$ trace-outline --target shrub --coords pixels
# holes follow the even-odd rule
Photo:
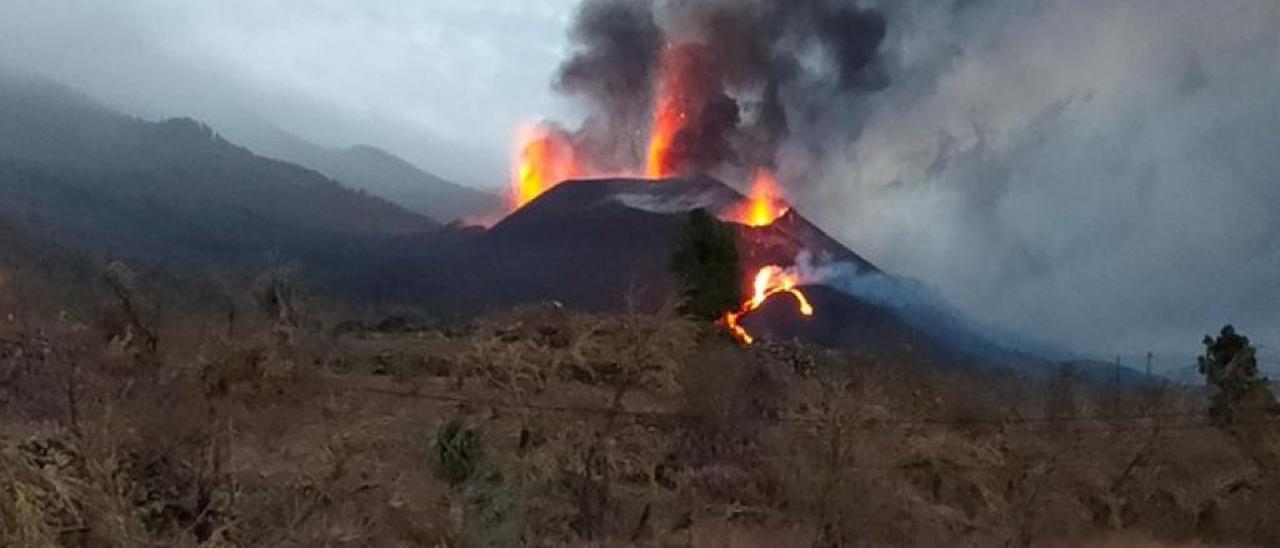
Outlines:
[[[1209,413],[1212,420],[1220,426],[1228,426],[1234,423],[1237,415],[1244,407],[1261,408],[1273,415],[1278,405],[1267,387],[1268,379],[1259,376],[1255,349],[1247,337],[1237,333],[1232,325],[1226,325],[1221,329],[1218,337],[1206,336],[1203,340],[1206,354],[1198,359],[1200,373],[1204,375],[1212,393]]]
[[[437,475],[452,486],[457,486],[474,477],[478,473],[485,456],[480,432],[465,425],[460,419],[452,419],[437,434],[433,451],[434,465]]]

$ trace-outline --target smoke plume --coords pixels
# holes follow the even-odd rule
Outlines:
[[[800,143],[812,155],[823,156],[832,131],[846,141],[858,130],[846,114],[859,96],[887,85],[879,54],[888,23],[880,13],[846,0],[702,0],[658,2],[642,0],[586,0],[581,4],[571,34],[572,55],[560,68],[556,88],[583,101],[589,113],[577,141],[597,163],[609,168],[642,166],[653,121],[666,115],[680,119],[660,168],[662,173],[707,172],[726,167],[775,167],[783,142]]]
[[[611,171],[632,167],[640,153],[636,132],[648,121],[651,98],[651,83],[658,71],[658,52],[662,49],[663,36],[654,18],[650,3],[644,0],[589,0],[582,3],[570,32],[574,53],[560,68],[555,84],[556,90],[586,102],[589,115],[579,133],[578,145],[600,170]]]

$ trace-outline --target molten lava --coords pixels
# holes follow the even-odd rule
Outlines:
[[[519,141],[511,194],[512,210],[517,209],[561,182],[579,175],[580,170],[574,151],[573,145],[565,135],[547,127],[536,125],[522,128],[519,133]]]
[[[760,269],[754,277],[752,297],[744,302],[737,312],[727,312],[721,322],[734,336],[745,344],[752,344],[755,340],[739,322],[741,318],[760,307],[770,298],[781,293],[790,293],[798,302],[800,313],[805,316],[813,316],[814,310],[806,297],[798,288],[798,276],[775,265],[769,265]]]
[[[662,74],[656,90],[656,96],[646,162],[646,176],[651,179],[660,179],[674,175],[674,167],[670,158],[673,144],[676,136],[685,126],[688,114],[685,110],[681,96],[683,92],[680,73],[675,65],[679,56],[677,48],[669,47],[664,50],[662,62]]]
[[[790,209],[779,198],[779,187],[772,173],[766,169],[759,169],[756,173],[752,185],[750,199],[743,206],[730,211],[725,220],[755,227],[768,226],[785,214]]]
[[[663,52],[654,93],[652,120],[642,167],[645,178],[657,180],[714,167],[726,158],[725,145],[718,139],[707,139],[705,135],[720,135],[737,124],[739,112],[736,103],[720,91],[714,63],[706,47],[697,43],[668,44]],[[595,166],[590,154],[579,155],[575,140],[570,134],[545,124],[521,128],[512,178],[511,209],[517,209],[566,179],[585,176],[599,177],[605,174]],[[755,212],[744,213],[747,223],[757,227],[767,224],[783,213],[775,204],[776,186],[771,175],[766,172],[757,178],[756,187],[761,196],[754,207]],[[613,171],[616,175],[629,176],[633,174]]]
[[[653,116],[644,171],[649,179],[659,179],[679,175],[684,171],[704,169],[714,162],[722,152],[702,142],[704,133],[737,125],[738,107],[726,96],[718,93],[717,68],[705,46],[698,43],[674,43],[664,48],[660,62],[660,70],[654,94]]]

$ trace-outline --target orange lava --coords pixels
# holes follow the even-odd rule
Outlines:
[[[663,52],[660,68],[661,72],[655,94],[654,110],[646,161],[646,176],[651,179],[660,179],[678,175],[677,161],[673,154],[676,137],[699,113],[691,112],[694,90],[689,89],[693,76],[700,68],[699,58],[694,54],[692,44],[668,45]]]
[[[766,169],[758,169],[753,180],[749,201],[728,213],[726,220],[754,227],[768,226],[785,214],[790,209],[779,198],[779,187],[772,173]]]
[[[543,126],[534,125],[521,128],[518,137],[517,156],[513,176],[511,198],[511,210],[517,209],[561,182],[579,175],[579,168],[572,143],[562,134]]]
[[[678,104],[671,100],[660,98],[656,110],[653,122],[647,156],[646,167],[646,176],[651,179],[660,179],[672,176],[674,172],[669,157],[673,139],[682,126],[685,115]]]
[[[813,316],[814,310],[806,297],[798,288],[798,276],[775,265],[769,265],[760,269],[754,277],[752,297],[744,302],[737,312],[727,312],[720,322],[738,339],[749,346],[755,340],[739,322],[742,317],[757,309],[773,296],[784,293],[790,293],[798,302],[800,313],[805,316]]]

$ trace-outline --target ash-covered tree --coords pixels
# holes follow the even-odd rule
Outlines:
[[[1280,406],[1268,387],[1268,379],[1259,376],[1255,347],[1251,345],[1248,338],[1237,333],[1232,325],[1226,325],[1221,329],[1218,337],[1206,336],[1203,340],[1205,354],[1198,359],[1199,369],[1211,391],[1210,418],[1220,426],[1229,426],[1235,423],[1243,412],[1259,411],[1274,417],[1280,410]]]
[[[672,258],[671,269],[678,280],[683,299],[680,311],[689,316],[709,320],[717,319],[727,311],[736,309],[742,301],[742,275],[735,235],[732,228],[719,221],[705,210],[700,208],[690,212]]]

